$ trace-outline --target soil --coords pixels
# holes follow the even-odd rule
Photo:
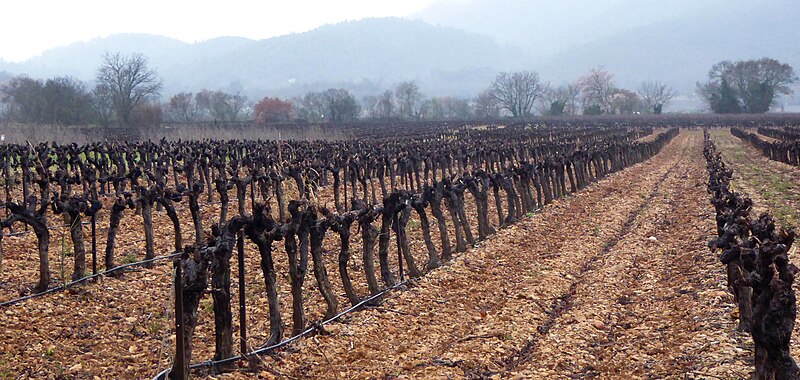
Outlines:
[[[724,268],[705,245],[715,234],[712,209],[705,189],[706,175],[701,131],[683,131],[659,155],[600,181],[575,194],[557,201],[494,235],[403,289],[390,293],[380,306],[353,313],[325,327],[328,333],[299,340],[282,351],[262,358],[264,366],[256,374],[240,370],[218,378],[360,379],[539,378],[543,379],[622,378],[729,379],[749,376],[753,352],[749,336],[736,332],[735,304],[726,289]],[[105,278],[69,291],[45,296],[0,310],[0,378],[149,378],[170,365],[174,341],[172,326],[171,264],[164,263],[151,269],[138,269],[119,278]],[[3,239],[6,256],[0,282],[0,299],[11,299],[35,281],[36,253],[29,236]],[[249,345],[256,348],[268,339],[267,302],[255,247],[248,245],[246,271]],[[193,363],[213,357],[214,341],[210,296],[201,302]],[[275,253],[284,326],[289,330],[291,306],[285,256],[281,247]],[[326,264],[342,308],[349,306],[335,268],[338,238],[331,233],[325,244]],[[309,320],[320,320],[325,306],[310,274],[305,280]],[[140,252],[140,217],[130,216],[121,252]],[[172,232],[165,215],[156,211],[158,252],[170,252]],[[426,261],[420,231],[411,220],[408,232],[418,265]],[[359,240],[352,244],[351,274],[361,273]],[[362,274],[353,279],[360,295],[367,293]],[[237,268],[233,263],[232,292],[237,292]],[[212,206],[203,209],[209,219],[219,212]],[[192,240],[192,228],[183,228],[186,241]],[[234,338],[238,343],[238,322],[234,320]],[[490,209],[493,224],[497,226],[496,210]],[[433,227],[433,241],[439,246],[438,234]],[[190,220],[184,205],[181,220]],[[475,214],[468,217],[475,227]],[[72,268],[67,256],[64,267]]]

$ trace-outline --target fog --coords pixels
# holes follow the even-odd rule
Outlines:
[[[719,61],[770,57],[800,68],[800,32],[795,19],[800,12],[800,2],[788,0],[745,1],[741,0],[674,1],[636,0],[582,1],[508,0],[421,0],[400,2],[342,1],[333,6],[326,2],[297,2],[292,5],[251,7],[241,0],[211,7],[200,5],[160,5],[146,0],[124,17],[97,2],[72,2],[80,7],[60,5],[2,26],[0,71],[8,75],[24,74],[39,78],[66,74],[91,83],[105,51],[142,52],[164,79],[163,96],[203,88],[235,89],[256,98],[268,95],[289,97],[332,86],[349,88],[359,95],[377,93],[407,79],[416,81],[425,94],[473,97],[500,71],[533,70],[553,86],[572,83],[592,68],[601,66],[613,74],[617,86],[634,89],[644,81],[664,81],[679,92],[676,103],[691,111],[695,83],[705,80],[710,66]],[[48,2],[41,1],[4,3],[5,10],[19,14]]]

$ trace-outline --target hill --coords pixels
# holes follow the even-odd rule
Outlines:
[[[8,64],[0,69],[41,77],[69,75],[91,82],[105,51],[142,52],[165,80],[165,94],[208,88],[219,88],[261,96],[267,92],[285,96],[298,95],[308,89],[347,84],[359,88],[380,90],[403,80],[416,80],[427,94],[471,95],[486,87],[497,71],[522,68],[530,60],[521,49],[495,42],[492,38],[469,33],[448,27],[433,26],[420,21],[392,18],[380,18],[326,25],[311,31],[256,41],[240,38],[226,37],[193,44],[158,36],[136,34],[116,35],[50,50],[22,64]]]
[[[450,26],[471,32],[490,36],[498,40],[524,47],[540,56],[548,57],[575,47],[639,27],[709,11],[720,5],[730,3],[723,0],[694,1],[690,0],[673,0],[668,2],[652,0],[616,0],[596,1],[574,0],[551,1],[545,0],[442,0],[417,13],[414,17],[433,24]]]
[[[738,8],[656,23],[636,28],[573,48],[541,62],[539,67],[543,76],[569,81],[587,71],[589,67],[602,65],[616,74],[620,86],[635,87],[643,80],[656,79],[669,82],[683,93],[694,92],[694,84],[705,79],[708,71],[713,64],[723,60],[755,59],[767,56],[792,65],[796,70],[800,70],[800,51],[795,47],[800,37],[800,28],[796,28],[796,15],[800,13],[800,3],[781,1],[764,1],[744,9]]]
[[[20,65],[0,62],[0,70],[40,77],[70,75],[91,82],[105,52],[142,52],[165,80],[164,95],[207,88],[242,92],[254,98],[268,95],[289,97],[334,86],[351,88],[357,95],[378,93],[404,80],[416,80],[426,95],[473,96],[486,87],[498,71],[524,69],[539,71],[543,79],[554,84],[570,83],[593,67],[602,65],[615,74],[618,85],[633,89],[645,80],[659,80],[670,84],[684,94],[692,94],[695,82],[704,80],[708,69],[717,61],[769,57],[791,64],[800,72],[800,51],[795,47],[800,35],[795,19],[800,12],[800,2],[785,0],[746,1],[742,0],[714,0],[702,1],[610,0],[605,2],[525,0],[443,0],[414,16],[419,19],[377,18],[322,26],[314,30],[257,41],[238,37],[223,37],[193,44],[159,36],[137,34],[115,35],[53,49]]]
[[[524,47],[535,57],[529,66],[554,84],[572,81],[592,67],[602,65],[616,74],[620,86],[635,87],[643,80],[656,79],[670,83],[682,92],[692,92],[696,81],[703,80],[711,65],[724,59],[735,60],[768,56],[789,63],[800,71],[800,51],[795,46],[800,37],[800,29],[796,25],[796,15],[800,14],[800,3],[792,0],[767,0],[756,2],[737,0],[710,0],[706,1],[680,0],[669,1],[643,0],[612,0],[600,2],[569,0],[554,2],[543,0],[448,0],[437,3],[414,16],[436,25],[446,25],[491,36],[502,41]]]

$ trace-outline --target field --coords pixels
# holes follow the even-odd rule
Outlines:
[[[82,146],[9,144],[2,146],[4,211],[0,281],[0,379],[154,378],[185,361],[192,378],[446,379],[451,378],[638,378],[745,379],[779,361],[770,351],[800,354],[797,332],[793,332],[795,284],[784,289],[782,307],[764,315],[758,305],[779,293],[760,282],[732,283],[732,268],[751,276],[776,272],[776,280],[790,283],[780,257],[796,261],[795,250],[781,228],[797,227],[800,168],[764,154],[796,143],[793,134],[800,118],[583,119],[497,125],[465,124],[350,125],[330,133],[331,140],[223,140],[96,143]],[[734,237],[718,223],[730,214],[721,198],[753,201]],[[793,339],[753,344],[773,319],[781,318]],[[745,247],[776,251],[774,261],[751,263]],[[772,246],[759,230],[762,212],[774,214]],[[741,311],[742,288],[752,289],[753,314]],[[724,266],[720,254],[739,249],[741,257]],[[761,136],[759,142],[734,136],[730,128]],[[111,271],[93,277],[92,240],[96,245],[96,272]],[[713,142],[722,162],[709,157]],[[183,273],[176,287],[175,266]],[[258,349],[263,354],[239,356]]]

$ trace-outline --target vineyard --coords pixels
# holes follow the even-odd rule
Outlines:
[[[28,143],[12,134],[0,151],[2,167],[0,257],[0,324],[0,378],[332,378],[746,378],[798,378],[796,321],[794,233],[800,204],[799,119],[785,116],[564,119],[487,125],[478,123],[353,124],[317,127],[324,133],[311,140],[296,125],[276,126],[268,141],[245,126],[229,126],[198,138],[171,139],[168,132],[129,132],[123,139],[82,133],[87,143]]]

